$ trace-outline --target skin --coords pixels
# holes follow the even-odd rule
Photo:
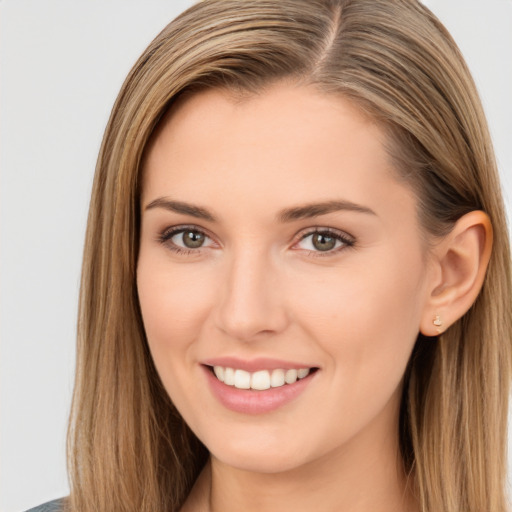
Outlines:
[[[433,317],[431,298],[442,272],[426,257],[425,238],[416,216],[417,199],[408,187],[396,179],[384,147],[384,133],[344,98],[325,95],[305,86],[278,84],[258,95],[239,100],[226,90],[212,90],[199,93],[183,101],[164,119],[148,148],[144,164],[141,237],[137,274],[138,293],[149,346],[162,383],[187,423],[207,447],[212,457],[182,510],[239,511],[416,511],[416,506],[408,491],[399,456],[397,428],[403,373],[422,324]],[[218,356],[232,356],[247,360],[264,357],[303,362],[319,369],[301,396],[270,413],[250,415],[228,410],[210,393],[200,361]],[[349,201],[372,212],[341,210],[284,222],[275,219],[283,209],[335,200]],[[171,227],[184,225],[207,234],[204,245],[185,254],[173,251],[174,243],[184,245],[181,235],[162,241],[162,234]],[[315,229],[327,228],[348,236],[354,245],[341,244],[332,251],[319,252],[305,236]],[[153,204],[163,198],[185,202],[209,210],[216,220],[208,220]]]

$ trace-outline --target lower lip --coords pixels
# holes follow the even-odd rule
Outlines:
[[[299,396],[307,387],[312,381],[317,372],[311,373],[306,377],[297,381],[292,384],[286,384],[280,387],[263,390],[250,390],[240,389],[225,384],[218,380],[208,366],[203,366],[210,388],[215,396],[224,407],[235,412],[247,414],[261,414],[273,411],[291,402]]]

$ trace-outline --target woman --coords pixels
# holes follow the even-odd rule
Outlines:
[[[511,333],[510,257],[505,219],[491,144],[476,90],[457,47],[436,18],[421,4],[408,0],[314,0],[254,1],[205,0],[182,14],[153,41],[128,76],[111,115],[99,157],[88,226],[80,308],[77,376],[69,437],[71,497],[53,506],[74,510],[302,510],[505,511],[505,452]]]

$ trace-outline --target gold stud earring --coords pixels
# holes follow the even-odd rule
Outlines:
[[[443,324],[441,320],[439,315],[436,315],[434,321],[433,319],[433,324],[436,326],[438,335],[442,331],[441,328]]]

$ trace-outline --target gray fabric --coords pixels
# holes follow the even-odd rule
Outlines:
[[[60,512],[62,509],[62,499],[58,499],[43,504],[26,511],[27,512]]]

